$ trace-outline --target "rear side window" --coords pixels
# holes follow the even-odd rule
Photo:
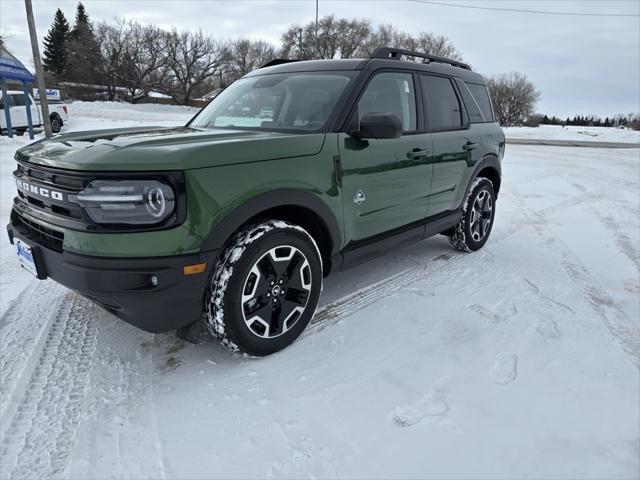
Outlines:
[[[448,78],[422,75],[420,76],[423,91],[425,111],[428,119],[429,129],[433,131],[458,129],[462,127],[462,119],[460,103],[451,82]]]
[[[492,108],[490,99],[487,87],[484,85],[468,83],[466,84],[481,110],[486,122],[493,122],[494,120]]]

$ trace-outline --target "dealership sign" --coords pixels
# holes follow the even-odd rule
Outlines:
[[[61,100],[61,97],[60,90],[56,89],[46,89],[46,98],[49,100]],[[39,100],[40,98],[39,89],[35,88],[33,90],[33,95],[35,100]]]

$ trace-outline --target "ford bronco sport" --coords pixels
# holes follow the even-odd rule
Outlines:
[[[393,249],[443,232],[457,250],[476,251],[486,243],[494,221],[496,196],[500,190],[504,135],[495,120],[484,79],[462,62],[384,47],[367,59],[300,61],[276,60],[236,81],[196,115],[186,126],[177,128],[124,128],[63,134],[36,142],[17,151],[15,178],[18,192],[7,229],[23,266],[41,279],[51,278],[89,298],[125,321],[153,333],[177,329],[182,339],[196,340],[203,324],[230,349],[260,356],[273,353],[292,343],[310,322],[318,303],[323,277]]]

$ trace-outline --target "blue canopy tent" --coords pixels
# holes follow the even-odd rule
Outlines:
[[[23,85],[23,90],[25,99],[24,103],[26,110],[29,134],[31,139],[34,139],[29,95],[28,90],[28,83],[36,81],[33,75],[27,70],[25,66],[5,49],[0,47],[0,78],[2,90],[2,97],[4,108],[3,108],[6,121],[7,132],[9,137],[13,137],[13,131],[11,123],[10,104],[6,84],[7,80],[14,80],[21,81]]]

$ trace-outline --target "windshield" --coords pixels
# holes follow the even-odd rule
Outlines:
[[[274,74],[244,78],[237,81],[217,96],[191,123],[190,127],[201,128],[223,127],[274,130],[292,130],[304,132],[320,131],[328,121],[347,85],[356,72],[314,72],[303,73]]]

